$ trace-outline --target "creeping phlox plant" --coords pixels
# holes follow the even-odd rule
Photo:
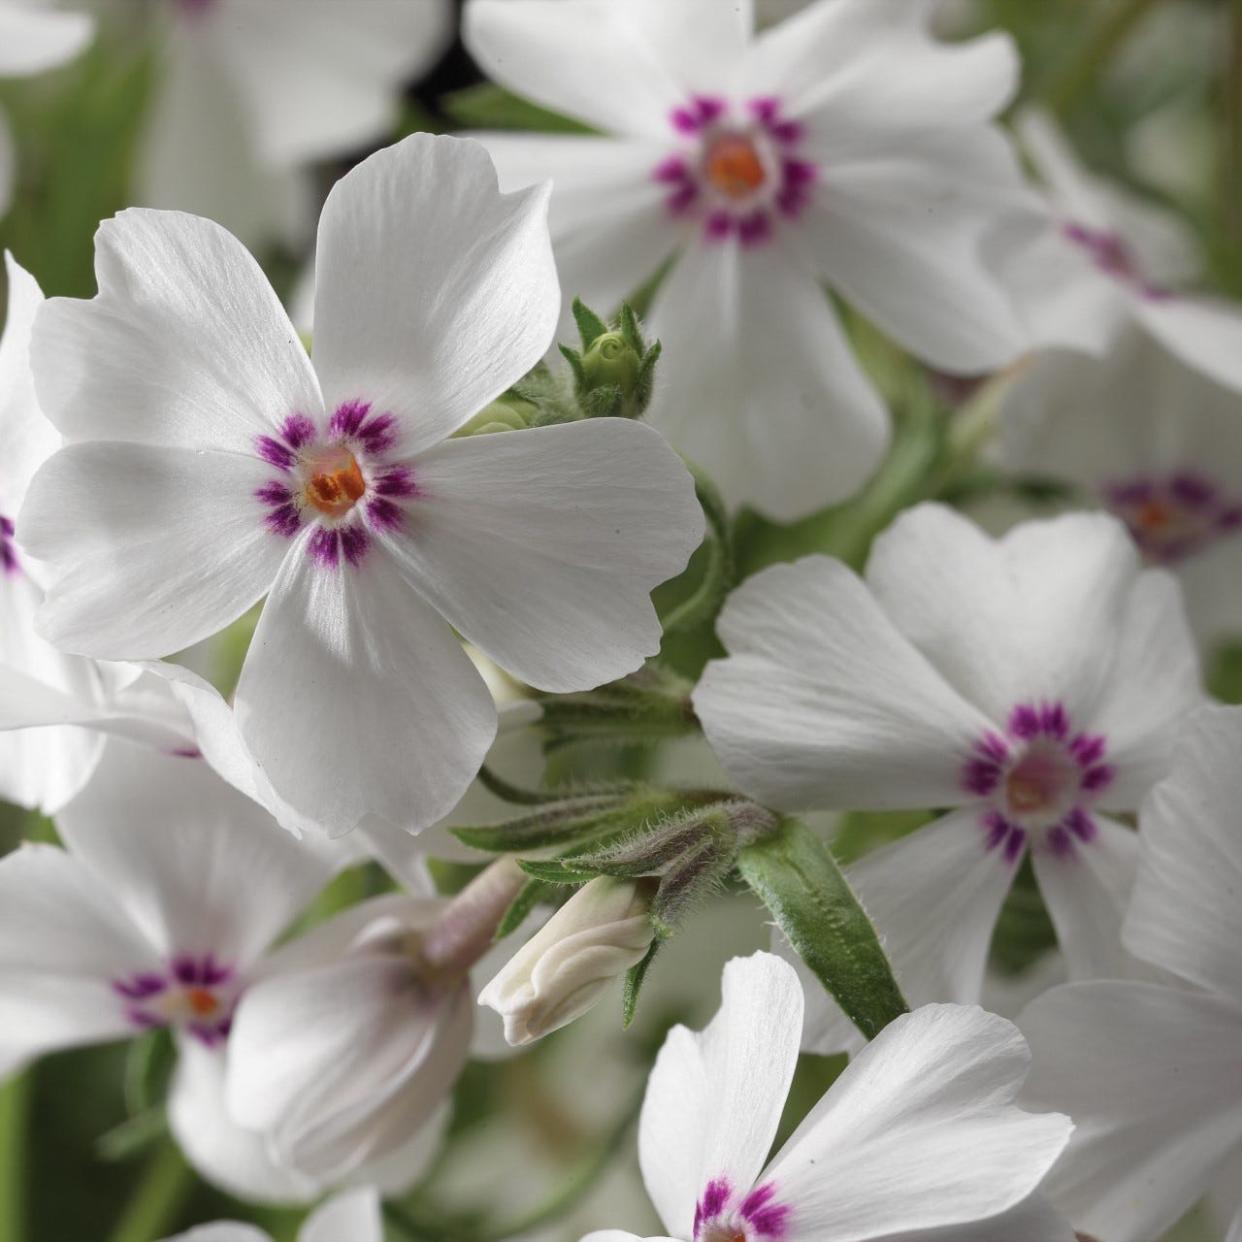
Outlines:
[[[1242,306],[1242,17],[1223,0],[485,0],[0,0],[0,232],[7,290],[0,373],[0,1242],[1242,1242]]]

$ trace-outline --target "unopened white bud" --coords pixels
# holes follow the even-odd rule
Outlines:
[[[615,978],[641,961],[650,948],[653,932],[648,914],[652,884],[598,876],[576,893],[481,991],[479,1003],[490,1007],[502,1016],[506,1041],[516,1047],[533,1041],[569,1023],[592,1007]]]

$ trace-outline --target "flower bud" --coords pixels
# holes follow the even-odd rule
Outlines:
[[[597,877],[580,889],[483,989],[478,1000],[498,1012],[504,1020],[506,1041],[515,1046],[529,1043],[577,1019],[598,1001],[612,980],[644,959],[654,935],[648,915],[652,882]]]
[[[632,396],[636,389],[642,364],[641,356],[631,346],[619,330],[605,333],[596,339],[583,356],[582,365],[589,389],[594,389],[604,386],[616,386],[627,397]]]

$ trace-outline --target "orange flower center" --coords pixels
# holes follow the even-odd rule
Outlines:
[[[1137,524],[1145,530],[1160,530],[1169,526],[1176,516],[1172,507],[1165,501],[1161,499],[1152,499],[1143,504],[1135,517]]]
[[[743,199],[748,197],[763,185],[767,178],[765,167],[753,142],[743,135],[726,134],[713,139],[707,151],[705,161],[706,175],[713,187],[732,199]]]
[[[366,484],[356,459],[347,449],[339,448],[330,451],[314,463],[309,480],[305,485],[304,494],[306,501],[321,513],[331,517],[339,517],[348,512],[366,491]]]
[[[186,999],[189,1007],[194,1014],[199,1017],[211,1016],[219,1008],[219,1003],[215,995],[208,989],[200,987],[192,987],[186,990]]]

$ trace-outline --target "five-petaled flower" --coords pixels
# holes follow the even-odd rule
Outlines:
[[[1064,1115],[1026,1113],[1013,1104],[1030,1062],[1025,1043],[1011,1023],[972,1007],[933,1004],[894,1020],[849,1066],[775,1155],[768,1159],[798,1058],[803,1006],[802,988],[792,968],[772,955],[760,953],[725,966],[722,1007],[708,1028],[697,1034],[679,1025],[670,1032],[649,1079],[640,1122],[639,1153],[645,1184],[670,1237],[658,1242],[821,1242],[832,1239],[930,1241],[951,1235],[975,1242],[1072,1242],[1072,1233],[1038,1194],[1041,1181],[1064,1148],[1072,1128]],[[637,1242],[633,1234],[612,1230],[592,1234],[585,1242]]]
[[[475,774],[496,730],[495,704],[453,632],[454,628],[524,682],[555,692],[589,688],[635,670],[661,641],[650,589],[683,569],[704,528],[688,471],[655,430],[630,420],[604,419],[455,439],[451,434],[540,360],[554,331],[560,297],[548,239],[545,189],[500,195],[486,151],[467,140],[417,135],[368,159],[335,185],[322,214],[317,259],[314,369],[256,263],[229,234],[207,221],[174,213],[131,211],[101,226],[96,257],[100,292],[93,301],[50,300],[37,318],[32,358],[41,405],[70,442],[34,478],[18,527],[25,546],[59,571],[40,618],[46,635],[70,650],[107,658],[162,657],[217,631],[269,594],[234,699],[243,739],[281,797],[309,820],[344,833],[369,816],[417,831],[449,812]]]
[[[1018,1019],[1037,1059],[1025,1097],[1034,1108],[1071,1107],[1078,1127],[1071,1146],[1049,1178],[1048,1192],[1078,1228],[1111,1242],[1144,1242],[1162,1236],[1220,1178],[1233,1219],[1228,1239],[1242,1238],[1242,1211],[1228,1173],[1242,1154],[1242,841],[1237,810],[1242,803],[1242,708],[1209,706],[1195,715],[1181,740],[1170,776],[1155,789],[1140,814],[1141,863],[1122,935],[1132,954],[1158,969],[1162,983],[1096,979],[1055,988],[1034,1001]]]
[[[1022,352],[1026,338],[1007,294],[984,260],[984,239],[1026,193],[1008,143],[991,123],[1017,88],[1018,63],[1009,37],[995,34],[957,45],[938,42],[928,28],[936,0],[823,0],[772,29],[754,34],[750,4],[718,0],[471,0],[466,9],[466,41],[487,72],[513,91],[604,131],[604,136],[484,134],[508,186],[554,177],[551,227],[566,292],[608,309],[669,264],[652,306],[650,321],[666,352],[650,417],[734,500],[786,521],[853,494],[880,463],[889,436],[883,403],[853,354],[823,287],[824,282],[916,355],[947,371],[970,374],[1002,366]]]
[[[994,924],[1020,862],[1028,853],[1071,971],[1078,977],[1116,974],[1121,968],[1120,926],[1138,855],[1136,834],[1111,816],[1133,811],[1165,771],[1183,718],[1201,701],[1198,661],[1176,584],[1163,570],[1144,570],[1123,525],[1106,515],[1076,515],[1022,525],[995,541],[950,509],[926,504],[903,515],[874,545],[864,583],[841,563],[820,557],[763,571],[732,595],[718,626],[730,656],[709,666],[692,697],[708,738],[722,762],[747,793],[779,809],[955,809],[849,868],[849,879],[881,934],[909,1001],[977,1001]],[[855,1046],[859,1037],[821,988],[812,984],[806,1042],[820,1051]]]

